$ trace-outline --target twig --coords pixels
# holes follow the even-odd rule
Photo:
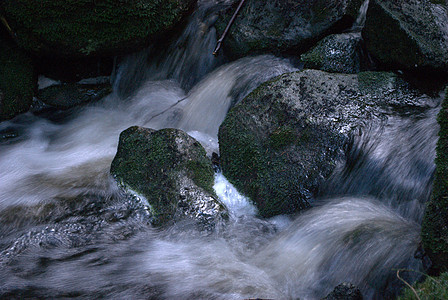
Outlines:
[[[418,300],[421,300],[416,291],[409,283],[400,277],[399,272],[402,270],[397,270],[397,275],[396,273],[397,278],[407,285],[412,291],[415,295]]]
[[[221,45],[228,32],[230,28],[234,22],[238,14],[242,7],[245,2],[245,0],[241,0],[236,10],[226,27],[223,33],[220,38],[217,42],[216,46],[213,52],[213,56],[217,56],[219,51],[221,47]]]
[[[163,114],[171,109],[177,105],[181,102],[182,102],[187,99],[188,99],[188,96],[185,97],[179,100],[175,103],[170,106],[166,109],[159,113],[153,116],[148,120],[146,121],[149,122],[155,118]]]

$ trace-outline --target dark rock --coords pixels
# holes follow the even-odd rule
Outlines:
[[[323,300],[362,300],[363,298],[362,294],[359,288],[358,288],[354,285],[350,283],[343,283],[335,287],[335,288],[330,294],[326,296]]]
[[[429,102],[428,97],[410,88],[406,82],[391,73],[366,72],[355,75],[333,74],[315,70],[305,70],[300,72],[285,74],[261,85],[230,111],[220,128],[219,141],[221,160],[221,167],[225,176],[242,192],[253,200],[259,209],[260,214],[265,217],[296,212],[309,206],[321,184],[332,172],[337,162],[345,159],[344,149],[348,142],[352,133],[357,133],[361,129],[375,121],[380,122],[386,119],[388,113],[394,113],[405,107],[420,107]]]
[[[440,112],[438,116],[438,120],[440,127],[439,138],[436,151],[437,155],[436,160],[436,169],[431,200],[427,204],[422,226],[422,235],[423,247],[430,258],[433,264],[432,268],[436,271],[448,271],[448,180],[447,182],[448,174],[448,89],[447,87],[445,98]]]
[[[112,163],[111,172],[119,184],[126,190],[139,197],[147,200],[154,218],[154,225],[161,225],[177,221],[184,217],[191,218],[209,228],[226,216],[225,208],[219,201],[213,190],[214,173],[211,161],[206,157],[206,153],[200,143],[182,131],[175,129],[164,129],[157,131],[150,129],[134,126],[121,133],[117,154]]]
[[[317,69],[328,72],[352,74],[359,73],[361,70],[361,58],[363,57],[361,43],[362,39],[360,33],[347,33],[343,34],[337,34],[328,36],[322,40],[314,47],[306,53],[301,55],[301,60],[303,61],[306,68]]]
[[[224,43],[225,48],[231,56],[240,57],[250,54],[272,52],[302,51],[327,34],[337,32],[350,26],[356,18],[362,0],[325,1],[321,0],[305,1],[276,0],[272,1],[254,0],[247,2],[232,26]],[[222,33],[235,9],[229,9],[218,21],[216,25],[218,32]]]
[[[37,81],[34,75],[33,67],[31,63],[31,59],[22,51],[16,46],[4,40],[0,40],[0,121],[12,118],[19,114],[27,111],[30,107],[32,103],[34,91]]]
[[[59,109],[67,109],[79,105],[100,100],[112,92],[112,88],[110,83],[92,84],[68,83],[70,84],[55,85],[39,90],[38,96],[41,101],[48,105],[50,105]]]
[[[382,64],[387,67],[409,69],[427,68],[448,71],[448,11],[446,5],[434,4],[425,0],[407,0],[387,1],[371,0],[367,13],[365,26],[362,32],[368,51]]]
[[[15,35],[18,43],[24,49],[39,55],[53,55],[77,57],[100,55],[112,56],[124,52],[134,51],[139,47],[146,45],[148,40],[164,34],[175,25],[196,2],[196,0],[150,0],[100,1],[60,1],[6,0],[1,2],[0,7],[5,18]]]

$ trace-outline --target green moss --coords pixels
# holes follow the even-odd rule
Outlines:
[[[83,0],[43,0],[39,1],[27,0],[8,0],[3,2],[3,9],[6,17],[16,34],[20,45],[27,50],[40,53],[52,53],[56,51],[60,54],[81,56],[106,52],[111,52],[134,46],[143,42],[150,36],[160,33],[173,26],[180,18],[186,7],[182,7],[177,0],[141,0],[137,1],[125,0],[118,1],[108,0],[97,1]]]
[[[372,92],[376,92],[378,89],[382,89],[387,86],[396,76],[395,74],[387,72],[362,72],[358,74],[358,81],[360,90],[366,93]]]
[[[419,298],[423,300],[441,299],[448,299],[448,273],[443,273],[438,277],[434,277],[428,276],[424,282],[415,285],[414,288]],[[398,297],[399,300],[413,300],[417,298],[414,292],[409,288],[404,291],[402,296]]]
[[[28,110],[32,102],[34,92],[33,91],[36,83],[33,73],[33,69],[30,58],[18,48],[4,41],[0,40],[0,109],[0,121],[11,118],[18,114]]]
[[[214,182],[214,172],[210,161],[205,159],[201,160],[193,160],[186,162],[185,168],[189,173],[189,177],[192,178],[196,185],[202,188],[211,194],[216,194],[213,188]],[[205,158],[205,154],[204,157]]]
[[[269,141],[269,146],[275,150],[278,150],[292,144],[296,144],[297,138],[292,128],[286,126],[284,127],[280,127],[276,130],[270,134]]]
[[[448,87],[446,90],[446,96],[438,117],[438,122],[440,126],[439,138],[436,151],[437,155],[435,160],[436,168],[431,199],[427,206],[422,226],[422,237],[424,248],[432,260],[434,269],[444,271],[448,270],[448,149]]]

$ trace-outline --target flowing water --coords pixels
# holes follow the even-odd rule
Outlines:
[[[121,192],[109,175],[109,168],[116,151],[120,131],[134,125],[156,128],[175,127],[185,130],[200,141],[210,154],[218,151],[217,131],[228,109],[261,83],[279,74],[297,70],[288,60],[267,55],[243,58],[225,65],[224,56],[216,59],[211,55],[216,39],[213,23],[223,2],[202,1],[183,33],[164,54],[158,54],[155,48],[127,57],[120,63],[115,75],[114,93],[99,102],[66,113],[26,114],[0,125],[0,298],[61,297],[124,299],[242,299],[257,297],[275,299],[320,299],[341,282],[351,282],[360,287],[366,299],[388,297],[395,293],[398,283],[395,274],[398,268],[422,270],[422,262],[413,257],[418,248],[422,208],[430,193],[437,136],[436,107],[412,116],[403,114],[390,117],[386,125],[372,128],[354,139],[347,164],[339,166],[315,207],[297,217],[281,216],[268,220],[259,219],[255,208],[228,183],[222,174],[216,173],[215,190],[232,215],[227,225],[215,232],[198,232],[192,224],[182,223],[163,229],[153,229],[148,222],[148,207]]]

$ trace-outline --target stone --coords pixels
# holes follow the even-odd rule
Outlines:
[[[426,0],[406,0],[388,1],[371,0],[367,12],[365,27],[363,28],[362,35],[365,41],[367,50],[379,63],[388,68],[400,68],[408,70],[425,69],[448,71],[448,9],[446,5],[432,3]]]
[[[144,202],[148,202],[153,218],[152,223],[157,226],[171,224],[184,218],[191,219],[207,229],[213,228],[216,224],[227,218],[227,212],[224,206],[218,199],[213,190],[214,174],[212,163],[206,156],[206,152],[199,142],[182,131],[175,129],[164,129],[157,131],[146,128],[134,126],[129,128],[121,133],[117,153],[111,165],[111,173],[122,188],[139,198]]]
[[[375,122],[384,122],[390,113],[397,113],[404,108],[428,108],[426,103],[430,102],[427,96],[412,88],[404,80],[392,73],[376,72],[363,72],[356,75],[334,74],[316,70],[305,70],[298,72],[284,74],[261,85],[238,104],[230,110],[220,128],[219,133],[220,162],[224,174],[231,183],[255,203],[261,216],[268,217],[280,214],[289,214],[297,212],[310,206],[321,185],[330,175],[338,162],[343,162],[346,158],[345,150],[352,135]]]

